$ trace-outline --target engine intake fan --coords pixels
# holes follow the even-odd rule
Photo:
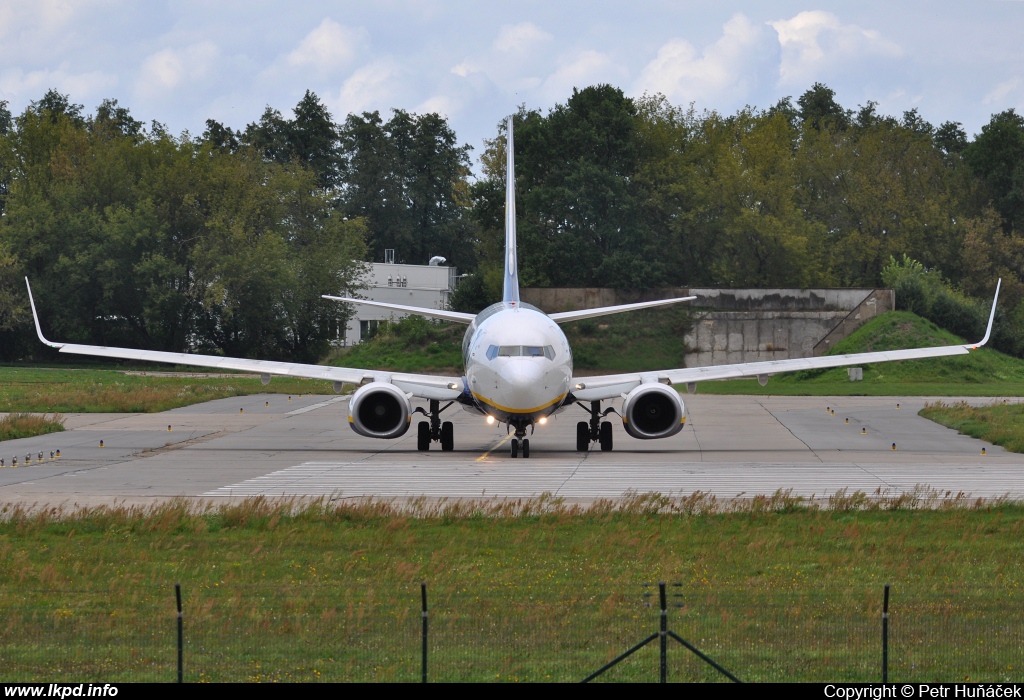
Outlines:
[[[642,384],[631,391],[624,400],[621,411],[624,428],[630,436],[640,439],[655,439],[669,437],[676,434],[682,429],[685,418],[685,407],[679,393],[669,386],[655,383]]]
[[[356,433],[368,437],[387,439],[400,437],[408,431],[411,423],[411,404],[405,393],[392,384],[384,382],[372,382],[358,389],[349,401],[349,423]]]

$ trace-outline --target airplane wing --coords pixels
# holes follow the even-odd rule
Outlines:
[[[325,295],[321,295],[324,299],[388,309],[409,314],[413,314],[465,324],[470,324],[475,318],[474,314],[397,304]]]
[[[574,378],[572,396],[578,400],[588,401],[618,398],[642,383],[657,382],[668,384],[687,384],[691,392],[697,382],[748,377],[756,377],[764,386],[769,376],[780,373],[813,369],[822,369],[893,361],[964,355],[986,344],[990,339],[1001,281],[998,281],[985,336],[980,342],[958,345],[803,358],[677,369],[653,372],[627,373],[623,374]]]
[[[566,322],[642,309],[656,307],[694,300],[697,296],[687,296],[689,297],[676,298],[636,303],[563,312],[559,312],[548,314],[549,318],[558,323]]]
[[[333,381],[335,391],[340,391],[342,383],[362,384],[375,381],[392,383],[405,392],[419,398],[445,400],[456,399],[462,392],[463,382],[460,377],[451,377],[398,373],[373,370],[247,359],[198,354],[170,352],[52,342],[43,335],[28,279],[26,279],[36,331],[40,341],[49,346],[58,349],[61,353],[185,365],[215,369],[259,373],[265,385],[274,375]]]

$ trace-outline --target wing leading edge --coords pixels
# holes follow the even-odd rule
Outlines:
[[[963,355],[986,344],[990,340],[1001,281],[999,279],[984,338],[980,342],[957,345],[815,357],[666,370],[662,371],[586,377],[577,379],[572,394],[578,400],[599,400],[615,398],[630,391],[641,383],[656,382],[671,384],[693,384],[704,381],[750,377],[756,377],[763,382],[772,374],[813,369],[825,369],[863,364]]]
[[[197,354],[144,350],[54,342],[46,339],[42,333],[29,282],[26,278],[35,327],[40,341],[62,353],[193,366],[215,369],[259,373],[266,383],[270,376],[285,376],[332,381],[338,391],[342,383],[362,384],[375,381],[389,382],[415,397],[430,399],[446,400],[457,398],[462,392],[462,380],[458,377],[449,377],[385,372],[372,370],[236,358]]]
[[[326,295],[321,295],[323,299],[387,309],[403,313],[419,315],[430,318],[435,318],[469,325],[475,318],[475,314],[396,304],[391,303]]]

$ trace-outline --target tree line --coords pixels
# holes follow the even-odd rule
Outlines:
[[[60,340],[310,361],[321,359],[347,319],[345,307],[320,300],[320,293],[359,291],[364,260],[382,260],[384,249],[395,248],[399,260],[421,264],[438,254],[469,274],[452,301],[461,310],[478,309],[500,296],[503,239],[505,135],[502,122],[480,152],[479,177],[472,177],[470,152],[440,115],[366,112],[336,121],[316,95],[308,91],[287,117],[269,106],[258,120],[239,130],[210,119],[202,135],[172,135],[158,121],[145,126],[114,100],[104,101],[93,115],[52,89],[16,117],[0,102],[0,353],[7,358],[39,353],[19,280],[28,274],[52,335]],[[915,109],[896,117],[880,114],[875,103],[845,109],[826,85],[816,84],[795,100],[787,98],[766,109],[746,108],[730,115],[670,104],[662,95],[629,98],[609,84],[581,89],[547,111],[521,108],[515,116],[520,273],[524,285],[647,288],[666,286],[873,286],[897,279],[925,313],[941,316],[955,298],[961,326],[975,324],[998,276],[1005,278],[1001,347],[1024,354],[1024,119],[1011,109],[997,114],[971,139],[957,123],[930,124]]]

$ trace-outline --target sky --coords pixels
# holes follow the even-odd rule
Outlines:
[[[930,123],[961,122],[970,137],[994,114],[1012,107],[1024,111],[1024,0],[861,0],[855,3],[776,0],[716,3],[676,0],[499,2],[420,0],[335,1],[193,0],[0,0],[0,96],[16,114],[53,87],[92,113],[103,98],[114,98],[145,123],[158,119],[173,133],[201,134],[209,117],[241,130],[270,106],[288,115],[308,88],[317,94],[339,122],[350,112],[399,109],[444,114],[461,140],[480,154],[484,139],[496,135],[498,122],[521,105],[544,112],[570,98],[573,89],[608,82],[632,96],[661,92],[674,104],[729,114],[747,105],[765,109],[787,95],[796,98],[817,81],[831,87],[842,106],[854,109],[872,99],[882,114],[898,115],[915,107]]]

